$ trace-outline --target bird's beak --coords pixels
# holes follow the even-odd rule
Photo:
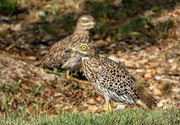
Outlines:
[[[91,22],[91,25],[95,27],[97,30],[98,28],[98,27],[96,23],[97,22]]]
[[[78,51],[76,49],[73,48],[65,50],[65,52],[73,52]]]

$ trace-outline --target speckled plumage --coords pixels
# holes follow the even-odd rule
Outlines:
[[[67,49],[68,48],[70,48],[80,41],[90,42],[90,36],[89,31],[93,28],[95,24],[94,19],[92,16],[88,15],[82,15],[78,20],[76,27],[76,29],[72,35],[54,44],[50,49],[48,53],[44,56],[40,62],[40,66],[44,68],[50,68],[48,69],[58,68],[67,69],[65,70],[73,71],[79,69],[81,65],[81,58],[75,54],[73,53],[68,53],[68,54],[63,51]],[[85,19],[86,21],[86,22],[84,21]]]
[[[103,94],[106,100],[107,101],[111,101],[109,100],[121,102],[127,104],[134,105],[138,103],[138,99],[139,101],[141,100],[141,96],[140,95],[136,89],[135,85],[136,79],[122,66],[118,63],[107,58],[101,57],[100,58],[97,49],[90,43],[81,42],[81,43],[76,44],[76,45],[72,50],[82,58],[82,65],[84,73],[88,80],[93,86],[94,88]],[[151,107],[156,104],[155,100],[152,96],[148,95],[151,101],[146,106]],[[87,50],[82,50],[81,47],[83,46],[87,46]]]

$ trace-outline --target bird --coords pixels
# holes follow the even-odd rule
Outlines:
[[[63,69],[67,70],[66,77],[68,79],[70,78],[69,73],[78,69],[81,67],[81,62],[82,62],[80,57],[71,53],[68,54],[63,51],[73,46],[80,41],[90,42],[90,30],[94,28],[94,27],[97,28],[96,22],[95,22],[93,17],[90,15],[82,15],[78,20],[76,26],[76,28],[73,34],[69,36],[64,39],[59,41],[53,45],[52,46],[48,52],[39,62],[40,63],[35,63],[41,67],[49,69],[55,69],[53,68]]]
[[[140,105],[145,107],[143,108],[150,108],[155,107],[157,106],[156,99],[147,92],[143,87],[140,81],[136,80],[132,75],[131,73],[126,70],[126,68],[121,65],[121,64],[114,61],[105,57],[101,57],[99,56],[99,52],[98,50],[93,44],[84,42],[79,42],[72,48],[68,48],[70,49],[65,50],[65,52],[75,53],[81,57],[82,61],[82,68],[85,75],[88,80],[95,89],[104,95],[106,101],[106,105],[107,113],[111,113],[112,111],[111,104],[110,106],[110,101],[114,101],[123,103],[131,105]]]

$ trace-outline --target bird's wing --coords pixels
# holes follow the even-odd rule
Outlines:
[[[134,100],[136,98],[134,94],[134,84],[135,80],[133,76],[122,66],[120,64],[113,61],[109,59],[105,58],[101,58],[100,61],[101,65],[101,69],[98,74],[98,81],[100,85],[101,86],[105,88],[109,91],[111,92],[112,97],[109,97],[116,101],[120,101],[124,102],[128,104],[133,104],[135,103]],[[119,100],[117,99],[119,96]]]
[[[70,37],[68,37],[64,39],[59,41],[53,45],[52,46],[48,52],[41,60],[41,67],[53,69],[54,67],[58,68],[62,67],[61,66],[64,62],[64,61],[70,57],[70,54],[69,53],[65,53],[64,50],[66,49],[66,45],[67,47],[70,40]]]

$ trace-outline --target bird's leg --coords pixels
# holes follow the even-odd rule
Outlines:
[[[90,84],[90,82],[82,80],[80,80],[76,78],[70,77],[72,78],[67,79],[70,80],[74,81],[78,83]]]
[[[111,113],[112,111],[111,104],[110,106],[110,101],[108,100],[107,99],[106,104],[107,113]]]
[[[79,83],[81,83],[90,84],[90,82],[77,79],[77,78],[70,77],[69,73],[70,73],[68,69],[66,72],[66,79],[69,80],[75,81]]]
[[[66,79],[69,80],[70,78],[69,74],[69,70],[67,70],[66,73]]]

